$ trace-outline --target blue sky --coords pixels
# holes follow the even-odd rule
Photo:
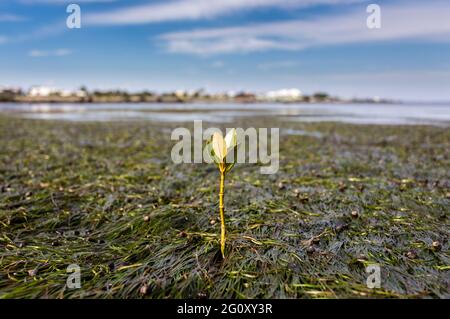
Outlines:
[[[177,89],[191,90],[201,88],[211,91],[245,90],[262,91],[284,88],[298,88],[308,94],[319,90],[345,97],[367,97],[376,96],[409,100],[450,100],[450,1],[391,0],[387,1],[343,0],[159,0],[152,1],[134,0],[1,0],[0,5],[0,85],[13,85],[27,88],[32,85],[45,85],[70,89],[85,85],[91,88],[166,91]],[[81,8],[81,29],[67,29],[66,24],[66,8],[69,3],[78,3]],[[367,5],[377,3],[381,9],[381,29],[367,29]]]

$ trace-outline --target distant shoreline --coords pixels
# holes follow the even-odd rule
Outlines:
[[[0,101],[0,104],[53,104],[87,104],[85,105],[94,104],[192,104],[196,103],[203,104],[278,104],[319,104],[323,103],[332,104],[404,104],[407,102],[401,101],[383,100],[379,101],[367,100],[330,100],[308,101],[281,101],[273,100],[275,101],[247,100],[232,99],[226,100],[205,100],[201,99],[195,100],[150,100],[146,101],[112,100],[104,101],[106,100],[88,100],[90,101],[82,100],[60,99],[22,99],[24,100]],[[420,103],[434,103],[432,102],[417,102]]]
[[[202,90],[194,92],[177,91],[164,93],[158,93],[147,91],[130,93],[126,91],[90,91],[85,88],[75,91],[64,91],[52,89],[44,87],[34,87],[27,92],[19,88],[12,88],[0,90],[0,102],[17,103],[114,103],[239,103],[245,104],[262,103],[384,103],[399,103],[399,101],[384,99],[376,97],[372,98],[359,98],[345,99],[330,95],[324,92],[318,92],[309,95],[303,94],[299,89],[294,89],[274,91],[270,91],[264,94],[260,94],[242,91],[238,93],[209,93]]]
[[[151,101],[131,101],[121,100],[107,101],[101,100],[99,101],[95,100],[91,101],[73,100],[38,99],[40,100],[15,100],[11,101],[5,100],[0,100],[0,105],[9,104],[15,104],[19,105],[28,104],[80,104],[88,105],[93,104],[160,104],[239,104],[243,105],[254,104],[302,104],[306,105],[325,104],[334,104],[338,105],[345,104],[372,104],[377,105],[396,104],[435,105],[450,106],[450,101],[420,101],[398,100],[386,100],[376,101],[363,99],[343,100],[306,101],[246,101],[229,99],[231,100],[195,100],[173,101],[169,100],[157,101],[159,100]]]

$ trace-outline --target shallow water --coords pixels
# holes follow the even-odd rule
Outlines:
[[[2,103],[0,107],[0,112],[4,112],[21,117],[35,119],[71,121],[132,121],[145,120],[163,122],[191,122],[195,120],[200,120],[212,122],[231,122],[238,118],[252,116],[275,116],[290,121],[315,122],[342,122],[356,124],[408,125],[424,124],[443,126],[450,126],[450,105],[438,104],[212,104],[199,103],[185,104],[66,104],[22,104]]]

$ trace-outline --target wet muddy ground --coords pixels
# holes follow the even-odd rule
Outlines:
[[[257,164],[237,164],[227,176],[225,200],[227,231],[226,260],[221,259],[219,246],[220,224],[218,217],[218,171],[213,164],[173,164],[169,154],[174,143],[169,134],[176,124],[147,122],[75,123],[17,119],[0,116],[0,298],[330,298],[450,298],[449,216],[450,206],[450,129],[443,127],[421,126],[379,126],[326,123],[301,123],[254,117],[236,122],[237,127],[280,127],[280,171],[273,175],[262,175]],[[366,267],[377,263],[381,270],[381,288],[368,289]],[[70,263],[81,267],[81,289],[69,289],[66,284]]]

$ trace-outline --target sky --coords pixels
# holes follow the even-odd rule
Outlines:
[[[298,88],[306,94],[323,91],[335,96],[350,98],[376,97],[421,101],[450,101],[450,0],[370,0],[154,0],[0,0],[0,86],[19,86],[25,88],[35,85],[45,85],[63,89],[74,89],[84,85],[91,89],[124,89],[132,91],[149,90],[158,92],[203,89],[214,92],[247,90],[257,92],[287,88]],[[69,15],[66,10],[70,3],[77,3],[81,9],[81,28],[68,29],[66,22]],[[372,13],[367,11],[367,7],[375,2],[381,10],[381,28],[369,29],[366,20]]]

